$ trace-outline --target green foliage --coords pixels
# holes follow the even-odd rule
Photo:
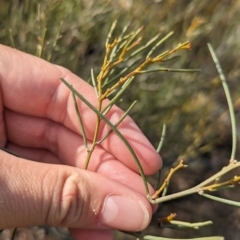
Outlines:
[[[94,73],[99,72],[105,53],[105,40],[112,22],[118,18],[117,33],[131,21],[131,28],[136,29],[144,25],[144,37],[141,44],[147,43],[158,32],[162,37],[173,30],[175,35],[160,46],[160,51],[172,48],[180,41],[190,40],[192,44],[192,50],[171,62],[166,62],[164,67],[179,68],[201,68],[202,72],[198,74],[172,73],[166,72],[161,74],[154,72],[138,76],[124,96],[124,101],[119,105],[126,110],[131,102],[138,100],[136,107],[131,111],[131,115],[151,141],[156,147],[161,136],[163,122],[167,124],[167,132],[161,152],[165,166],[170,166],[181,155],[185,156],[187,160],[195,169],[177,177],[173,184],[173,190],[177,191],[191,186],[200,181],[198,177],[205,178],[210,175],[209,169],[215,172],[225,165],[230,154],[230,149],[226,148],[222,155],[222,149],[217,147],[226,145],[230,141],[231,127],[227,112],[228,108],[220,82],[206,44],[209,41],[215,48],[229,83],[236,112],[240,109],[239,86],[239,54],[240,44],[236,35],[239,30],[238,18],[240,6],[239,1],[231,0],[227,1],[175,0],[164,1],[150,0],[114,0],[74,0],[70,1],[52,0],[1,0],[0,15],[0,42],[7,45],[14,46],[18,49],[40,56],[54,63],[65,66],[84,79],[89,80],[91,67]],[[231,218],[227,218],[229,212],[236,213],[231,209],[221,209],[216,207],[216,211],[210,211],[210,206],[197,202],[202,208],[202,220],[209,219],[217,219],[216,223],[219,227],[219,234],[222,234],[227,224],[233,233],[240,223],[232,224]],[[199,221],[199,215],[188,215],[189,209],[196,207],[190,200],[183,203],[181,210],[188,221]],[[172,204],[170,210],[166,206],[162,213],[166,215],[176,206]],[[220,209],[225,219],[221,223],[217,215]],[[210,229],[196,235],[212,234]],[[169,232],[163,230],[162,235],[171,236]],[[178,232],[179,236],[187,236],[188,234]],[[224,192],[223,196],[228,196],[229,192]],[[121,68],[129,66],[122,63]],[[240,117],[237,112],[237,123]],[[229,154],[224,153],[229,150]]]
[[[144,132],[151,140],[156,145],[160,136],[161,128],[163,121],[170,127],[166,139],[166,145],[172,144],[171,151],[163,149],[163,156],[174,159],[181,155],[196,156],[196,151],[208,152],[214,144],[221,142],[221,138],[226,134],[227,126],[225,122],[221,124],[221,132],[217,127],[216,123],[223,110],[219,108],[218,99],[213,96],[219,93],[220,82],[206,80],[215,76],[215,71],[209,67],[211,60],[206,47],[206,42],[213,40],[213,44],[222,52],[228,42],[228,49],[239,48],[236,41],[230,37],[235,25],[228,29],[227,24],[229,18],[233,24],[237,16],[236,8],[238,3],[231,1],[227,5],[221,4],[217,1],[206,2],[198,1],[151,1],[151,5],[145,1],[109,1],[105,0],[95,1],[61,1],[53,0],[49,1],[25,0],[21,1],[14,0],[10,1],[3,1],[2,6],[1,24],[0,39],[2,44],[13,45],[17,48],[30,53],[38,55],[55,63],[65,66],[86,80],[90,79],[90,70],[93,66],[95,72],[99,71],[104,54],[105,38],[112,23],[115,19],[119,19],[116,31],[120,30],[130,21],[132,29],[144,26],[144,38],[141,43],[145,43],[158,32],[163,36],[173,30],[175,35],[162,45],[162,49],[169,49],[180,41],[191,40],[193,47],[191,52],[175,60],[175,64],[166,62],[166,67],[202,68],[202,73],[191,76],[186,74],[168,73],[163,74],[153,73],[139,77],[139,81],[134,84],[126,96],[126,105],[138,98],[138,109],[134,112],[133,116]],[[228,51],[223,53],[228,57],[228,61],[237,60],[235,52]],[[231,70],[231,75],[236,75],[237,68]],[[225,56],[221,62],[225,65]],[[218,31],[220,25],[223,31]],[[214,12],[218,8],[218,15]],[[62,32],[59,37],[59,28]],[[126,107],[123,102],[122,107]]]

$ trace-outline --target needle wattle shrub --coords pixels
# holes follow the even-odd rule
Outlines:
[[[190,41],[192,46],[190,51],[178,52],[171,61],[167,61],[148,68],[151,72],[138,75],[127,89],[118,103],[120,107],[127,110],[133,101],[139,101],[129,113],[151,141],[157,148],[162,132],[162,127],[165,122],[167,129],[161,151],[164,162],[164,168],[162,172],[162,178],[166,177],[172,166],[178,166],[179,157],[183,156],[188,167],[179,171],[174,175],[168,188],[168,194],[193,187],[222,169],[228,162],[231,152],[232,143],[231,124],[229,119],[227,102],[214,64],[207,46],[208,41],[213,45],[228,81],[231,92],[237,122],[239,122],[239,88],[238,84],[239,68],[239,53],[240,45],[235,33],[239,32],[238,20],[239,2],[231,0],[226,2],[214,0],[210,2],[204,2],[200,0],[190,1],[149,1],[109,1],[105,0],[93,1],[78,0],[68,1],[44,0],[40,2],[36,0],[14,0],[10,1],[2,0],[0,10],[0,43],[12,46],[66,67],[91,83],[91,68],[96,78],[100,71],[106,51],[105,46],[107,35],[114,20],[119,19],[114,32],[120,34],[126,25],[131,22],[129,32],[139,29],[143,26],[141,45],[144,45],[157,34],[162,38],[172,31],[175,33],[158,47],[157,54],[173,48],[180,42]],[[153,217],[156,221],[167,216],[172,212],[177,212],[177,218],[187,222],[203,222],[209,220],[214,220],[215,225],[203,228],[197,231],[170,231],[166,228],[160,228],[155,224],[149,229],[154,236],[179,237],[223,235],[228,239],[239,239],[233,234],[238,231],[239,221],[239,214],[235,207],[227,206],[208,200],[203,201],[200,196],[190,196],[183,199],[162,204],[158,213]],[[122,62],[117,66],[114,75],[126,67],[130,69],[133,63],[143,60],[150,49],[146,49],[130,62]],[[201,69],[201,73],[157,72],[153,69],[162,67],[166,68]],[[225,189],[217,193],[219,197],[238,200],[239,188],[232,190]],[[201,209],[201,214],[192,214],[196,208]],[[147,179],[155,184],[157,178]],[[239,159],[239,148],[237,148],[236,159]],[[126,239],[127,237],[119,234],[119,239]],[[226,180],[231,180],[230,176]]]

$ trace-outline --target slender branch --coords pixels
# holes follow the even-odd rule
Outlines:
[[[56,36],[54,42],[53,40],[52,51],[48,54],[47,59],[47,61],[50,61],[51,59],[53,50],[55,50],[57,43],[58,39],[62,38],[61,37],[61,33],[63,24],[63,22],[61,22],[58,29]]]
[[[112,25],[108,34],[107,39],[105,44],[106,46],[106,48],[109,43],[112,36],[112,34],[114,30],[115,29],[117,24],[117,20],[115,20],[112,24]]]
[[[87,154],[88,152],[86,159],[84,167],[84,169],[87,169],[90,161],[91,157],[96,145],[97,145],[97,141],[98,135],[100,124],[101,119],[99,115],[96,115],[96,122],[94,134],[92,142],[92,146],[88,149],[87,150]],[[102,101],[99,101],[98,104],[98,110],[96,111],[101,112],[102,105]]]
[[[129,73],[125,76],[120,78],[119,81],[109,88],[101,95],[100,99],[106,99],[109,95],[112,92],[117,88],[124,83],[130,78],[138,74],[141,74],[141,71],[150,64],[152,64],[158,62],[162,62],[165,58],[174,53],[180,50],[185,49],[190,49],[191,45],[189,42],[184,42],[186,43],[178,44],[176,47],[161,54],[156,57],[152,58],[146,58],[144,62],[137,67],[131,72]],[[99,78],[103,77],[104,74],[102,69],[101,73],[103,74],[99,75]],[[120,59],[123,59],[121,58],[120,57],[118,62],[116,60],[116,63],[121,63]]]
[[[9,36],[11,45],[14,49],[15,47],[15,45],[13,36],[12,29],[8,29]]]
[[[156,41],[156,39],[161,35],[158,34],[150,40],[143,46],[139,48],[132,53],[131,53],[129,58],[125,59],[127,60],[131,57],[135,56],[136,55],[147,48],[149,46],[155,41]]]
[[[68,83],[65,79],[61,78],[60,79],[70,90],[74,92],[74,94],[84,102],[91,110],[95,112],[97,116],[104,120],[104,121],[109,127],[113,129],[113,130],[123,142],[126,146],[130,152],[134,160],[137,165],[138,169],[143,180],[145,189],[147,194],[147,198],[150,198],[148,185],[145,174],[139,161],[134,151],[131,146],[121,133],[105,116],[100,112],[88,101],[77,91],[75,89],[72,85]]]
[[[43,32],[43,36],[41,40],[40,39],[41,43],[39,46],[38,44],[37,53],[36,55],[41,58],[42,56],[45,45],[45,40],[47,29],[46,27]]]
[[[169,38],[173,35],[174,32],[172,31],[169,33],[163,38],[154,46],[153,47],[149,52],[146,57],[146,59],[150,58],[150,57],[154,51],[155,51],[158,46],[159,46]]]
[[[123,38],[124,40],[124,35],[128,28],[129,28],[130,24],[129,23],[125,25],[123,29],[121,34],[120,35],[118,39],[119,39],[120,42]],[[109,61],[112,62],[113,59],[118,51],[118,49],[117,45],[115,46],[114,47],[110,55]]]
[[[137,233],[132,232],[128,232],[122,231],[121,232],[131,235],[138,238],[136,239],[139,240],[224,240],[224,237],[220,236],[203,237],[199,238],[190,238],[186,239],[172,238],[161,237],[149,235],[145,235],[144,233],[140,232],[135,232]]]
[[[171,238],[159,237],[148,235],[145,236],[141,239],[146,240],[183,240],[185,239]],[[210,237],[196,238],[190,238],[184,240],[224,240],[224,237],[218,236],[212,236],[214,237]]]
[[[186,190],[176,193],[172,194],[156,199],[155,200],[150,198],[149,201],[153,204],[161,203],[182,197],[196,193],[202,194],[202,189],[205,185],[206,186],[227,173],[239,167],[240,167],[240,162],[232,162],[232,163],[225,167],[220,171],[198,185]]]
[[[231,95],[227,83],[225,76],[223,72],[220,64],[215,52],[212,47],[211,44],[208,43],[208,47],[214,62],[220,78],[222,83],[223,87],[226,97],[229,109],[230,117],[231,121],[232,133],[232,151],[230,161],[235,159],[237,143],[237,138],[236,121],[234,111],[234,107],[232,101]]]
[[[163,190],[168,187],[169,183],[170,180],[173,174],[177,171],[182,168],[186,167],[188,166],[183,164],[184,162],[184,161],[182,158],[179,163],[175,168],[171,168],[169,173],[167,177],[164,181],[164,182],[160,188],[158,188],[160,189],[156,191],[152,197],[153,200],[158,198],[158,197]]]
[[[203,192],[198,193],[202,196],[212,200],[226,204],[237,207],[240,207],[240,202],[230,200],[226,199],[225,199],[218,197],[208,194],[207,194]]]
[[[91,69],[91,76],[92,84],[96,94],[97,97],[98,95],[98,90],[97,92],[96,82],[94,74],[93,69]]]
[[[161,71],[166,72],[181,72],[192,73],[199,72],[202,70],[196,69],[182,69],[166,68],[158,68],[154,69],[151,69],[147,70],[139,71],[139,73],[144,73],[157,72]]]
[[[135,105],[137,102],[138,101],[134,101],[130,106],[125,112],[122,117],[118,120],[116,124],[113,125],[116,127],[126,118],[126,117]],[[101,140],[97,141],[97,144],[99,144],[103,142],[113,131],[113,129],[111,129]]]
[[[128,66],[124,68],[117,74],[116,74],[110,79],[107,78],[104,82],[103,87],[104,87],[115,81],[115,80],[120,78],[123,74],[131,69],[133,69],[131,68],[142,60],[140,58],[138,59]],[[109,74],[110,75],[109,78],[114,71]],[[113,68],[112,70],[114,70]]]
[[[166,124],[164,123],[163,125],[162,132],[161,136],[160,141],[157,148],[157,152],[160,153],[161,149],[162,148],[165,137],[166,131]]]
[[[114,97],[115,98],[111,99],[107,106],[106,106],[102,112],[105,114],[106,114],[106,109],[110,109],[110,106],[111,108],[122,95],[131,83],[133,81],[134,77],[130,77],[132,78],[129,78],[126,82]]]
[[[240,177],[238,176],[234,176],[233,178],[224,182],[217,182],[209,186],[203,187],[202,190],[205,191],[215,191],[221,188],[228,187],[233,187],[238,184],[239,184],[240,180]]]
[[[78,107],[76,99],[74,92],[72,92],[72,95],[74,103],[75,110],[77,115],[79,124],[80,124],[80,128],[81,130],[84,143],[85,147],[87,150],[88,151],[87,139],[83,123]]]
[[[171,222],[170,220],[171,227],[173,227],[173,226],[179,229],[188,228],[197,229],[197,230],[202,227],[209,226],[207,225],[211,225],[214,223],[211,221],[200,222],[192,223],[186,222],[174,220],[172,220]]]

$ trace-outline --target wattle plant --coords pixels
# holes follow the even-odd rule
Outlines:
[[[135,82],[138,75],[154,72],[186,72],[190,73],[200,71],[196,69],[184,69],[168,68],[164,67],[165,62],[170,61],[176,57],[175,53],[184,50],[189,50],[191,46],[190,42],[181,43],[169,50],[158,54],[158,47],[162,44],[173,34],[172,32],[161,38],[157,35],[151,39],[146,44],[141,45],[142,36],[138,36],[142,33],[143,28],[140,28],[135,31],[128,33],[129,24],[126,26],[118,37],[113,37],[116,22],[114,22],[106,40],[105,55],[99,74],[95,77],[94,70],[91,71],[91,79],[98,101],[97,109],[82,95],[71,85],[64,79],[60,79],[69,89],[72,93],[73,101],[84,141],[86,149],[87,155],[85,163],[85,169],[87,169],[93,152],[96,146],[103,141],[113,132],[122,140],[132,155],[142,177],[146,192],[146,198],[153,204],[158,204],[196,193],[204,197],[227,204],[239,207],[240,203],[211,195],[210,193],[214,191],[218,191],[223,188],[236,186],[240,181],[240,176],[235,176],[225,181],[221,181],[221,177],[233,170],[240,167],[240,163],[235,158],[237,142],[236,129],[236,125],[232,102],[225,78],[215,53],[210,44],[208,45],[209,49],[218,71],[226,95],[229,108],[232,126],[232,153],[228,165],[212,176],[193,187],[183,191],[168,195],[167,192],[170,180],[173,174],[177,171],[188,166],[184,163],[184,159],[180,159],[179,164],[171,169],[169,173],[161,185],[152,196],[150,195],[145,174],[137,157],[131,146],[118,129],[118,126],[134,106],[136,101],[131,104],[117,123],[113,124],[107,119],[106,115],[113,105],[118,103],[125,91],[134,80]],[[81,113],[78,109],[76,99],[78,98],[88,106],[96,115],[97,120],[94,137],[92,144],[88,147],[85,131],[85,127],[81,119]],[[197,229],[213,223],[211,221],[192,223],[175,220],[177,213],[173,213],[163,218],[159,218],[157,223],[158,227],[185,228]],[[138,239],[160,240],[169,239],[158,236],[152,236],[142,232],[127,232],[136,237]],[[111,130],[101,139],[98,138],[99,126],[102,121],[109,126]],[[160,152],[163,143],[166,127],[164,124],[161,140],[156,150]],[[215,237],[196,238],[199,239],[206,239],[219,240],[224,238],[215,236]],[[145,58],[138,59],[138,54],[146,51]],[[107,106],[103,107],[103,102],[107,97],[110,100]],[[159,64],[163,66],[159,68]]]

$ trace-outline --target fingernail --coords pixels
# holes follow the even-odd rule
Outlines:
[[[123,196],[111,195],[106,198],[100,220],[101,223],[110,227],[128,231],[136,231],[141,230],[147,227],[148,223],[149,223],[150,217],[149,213],[146,207],[138,200]]]

